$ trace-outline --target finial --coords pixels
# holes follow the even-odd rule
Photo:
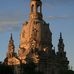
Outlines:
[[[11,32],[10,40],[13,40],[12,35],[12,34]]]
[[[62,39],[62,33],[60,31],[60,39]]]

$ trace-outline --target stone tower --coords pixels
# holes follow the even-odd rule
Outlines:
[[[58,62],[60,65],[60,69],[63,70],[68,70],[68,66],[69,62],[66,56],[66,52],[64,50],[65,45],[64,44],[62,36],[62,33],[60,33],[60,36],[58,45],[58,49],[57,56]]]
[[[52,34],[49,28],[49,24],[48,24],[43,20],[42,11],[42,4],[41,0],[31,0],[30,3],[30,16],[28,22],[26,22],[23,24],[20,36],[20,48],[24,48],[25,50],[26,55],[30,50],[31,48],[35,49],[33,48],[39,48],[37,49],[42,50],[47,49],[47,52],[51,51],[52,45]],[[49,47],[50,50],[48,50]]]
[[[17,56],[15,52],[14,39],[13,41],[12,32],[10,38],[8,45],[8,48],[7,55],[4,61],[4,64],[9,65],[15,65],[20,64],[20,61],[16,58]]]
[[[14,54],[15,49],[14,42],[12,35],[12,32],[10,38],[8,45],[7,55],[4,61],[4,64],[8,65],[12,65],[13,64],[12,61],[12,57],[13,59],[15,52]]]
[[[53,47],[52,42],[52,34],[49,27],[49,24],[47,23],[43,20],[42,9],[42,4],[41,0],[31,0],[30,3],[30,16],[28,22],[26,22],[23,24],[20,36],[20,51],[22,48],[25,49],[25,54],[24,52],[25,56],[28,55],[29,55],[28,59],[30,56],[30,60],[31,62],[31,58],[33,62],[39,65],[38,66],[37,68],[40,69],[38,70],[44,73],[45,74],[49,74],[49,73],[51,74],[54,69],[55,69],[54,66],[55,68],[53,58],[55,54],[55,52],[56,51],[52,50],[52,45]]]
[[[15,50],[14,43],[12,36],[12,33],[11,35],[8,46],[8,50],[7,57],[5,60],[5,64],[6,63],[9,65],[14,65],[29,64],[34,63],[36,66],[35,70],[43,73],[44,74],[60,74],[60,71],[64,70],[68,70],[68,66],[69,62],[66,56],[66,52],[64,50],[64,44],[62,36],[62,33],[60,33],[60,36],[58,46],[58,50],[57,54],[55,51],[55,47],[53,50],[52,46],[53,48],[52,41],[52,33],[50,29],[49,24],[47,23],[43,20],[42,9],[42,1],[40,0],[31,0],[30,3],[30,11],[29,20],[27,22],[23,23],[20,35],[20,46],[18,51],[18,55],[17,57],[13,54],[15,54],[14,51]],[[21,74],[21,72],[19,73]]]

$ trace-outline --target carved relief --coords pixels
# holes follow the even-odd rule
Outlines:
[[[33,28],[32,32],[32,36],[35,41],[37,37],[37,33],[39,31],[35,28]]]
[[[39,63],[39,56],[36,54],[32,54],[32,59],[34,63]]]
[[[27,49],[22,48],[18,50],[19,57],[18,57],[21,61],[21,63],[26,64],[25,58],[26,60],[25,51]]]
[[[11,58],[9,58],[8,61],[8,65],[15,65],[20,64],[20,60],[16,59],[18,58],[13,57]]]
[[[18,50],[18,53],[20,57],[24,56],[25,49],[23,48],[22,48]]]
[[[32,49],[36,48],[37,44],[37,43],[34,39],[31,43],[31,48],[34,48]]]

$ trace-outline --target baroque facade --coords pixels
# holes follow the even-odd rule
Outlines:
[[[15,52],[14,39],[13,41],[12,33],[11,35],[8,46],[8,50],[7,55],[4,61],[4,64],[11,65],[25,64],[33,62],[33,63],[37,65],[37,68],[36,69],[45,74],[59,74],[59,71],[62,70],[68,70],[68,66],[69,62],[66,56],[66,52],[64,50],[64,44],[62,36],[62,33],[60,33],[60,36],[58,44],[58,50],[59,51],[55,52],[55,47],[53,50],[52,46],[53,48],[52,39],[52,33],[50,29],[49,24],[47,23],[43,20],[42,9],[42,1],[40,0],[31,0],[30,3],[30,14],[28,22],[25,22],[22,26],[21,32],[20,35],[20,44],[18,52],[18,56]]]

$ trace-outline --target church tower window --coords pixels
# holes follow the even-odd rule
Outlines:
[[[34,12],[34,5],[32,5],[31,10],[31,12]]]
[[[37,12],[41,13],[40,12],[40,6],[37,6]]]

